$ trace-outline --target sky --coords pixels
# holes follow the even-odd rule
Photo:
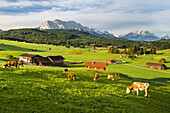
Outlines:
[[[53,21],[51,20],[59,19],[65,21],[75,21],[81,24],[90,28],[95,28],[102,31],[108,31],[112,33],[116,36],[122,35],[132,31],[137,30],[149,31],[156,35],[160,35],[167,34],[170,36],[170,0],[0,0],[0,29],[7,30],[11,29],[26,28],[32,28],[39,27],[43,23],[48,20]]]

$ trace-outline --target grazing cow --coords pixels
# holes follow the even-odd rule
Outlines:
[[[69,71],[68,70],[67,68],[65,69],[64,69],[63,73],[64,71],[64,73]]]
[[[75,79],[75,74],[67,74],[68,78],[69,79],[73,78],[74,81]]]
[[[110,75],[106,76],[100,76],[99,74],[95,74],[94,82],[95,81],[96,81],[101,77],[108,77],[108,80],[110,77],[113,81],[114,78],[111,77],[114,77]]]
[[[98,75],[100,74],[95,74],[94,82],[95,81],[96,81],[100,78],[98,77],[102,77]]]
[[[119,74],[115,73],[115,76],[118,77],[118,75]]]
[[[4,68],[8,67],[11,68],[11,66],[15,66],[17,70],[17,66],[18,68],[21,64],[21,67],[23,67],[23,62],[17,61],[8,61],[3,65],[3,69]]]
[[[112,75],[108,75],[108,79],[112,79],[114,82],[114,79]]]
[[[133,95],[135,90],[136,91],[137,91],[137,97],[139,95],[139,91],[137,90],[143,91],[145,91],[145,95],[143,96],[148,97],[146,96],[150,97],[149,90],[149,83],[148,83],[135,82],[129,87],[127,87],[126,93],[130,93],[130,91],[133,91]]]

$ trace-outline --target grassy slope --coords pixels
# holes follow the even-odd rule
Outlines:
[[[0,111],[3,112],[149,112],[159,113],[162,112],[170,112],[169,106],[170,96],[170,89],[169,85],[157,84],[155,82],[169,83],[169,74],[162,73],[158,72],[139,69],[128,66],[121,64],[113,64],[108,66],[107,70],[120,72],[127,75],[138,78],[147,79],[150,83],[150,90],[151,98],[147,98],[143,97],[144,92],[140,92],[140,96],[125,93],[126,87],[130,86],[134,80],[120,77],[121,78],[116,78],[115,77],[116,81],[107,80],[106,78],[102,78],[98,81],[94,83],[93,78],[95,73],[99,73],[104,76],[113,73],[109,73],[102,71],[88,70],[82,65],[75,65],[69,68],[69,73],[74,73],[78,76],[76,81],[68,80],[65,73],[62,72],[63,68],[55,67],[34,66],[30,66],[26,65],[24,67],[17,70],[13,69],[4,69],[0,66],[0,102]],[[0,49],[5,49],[9,51],[0,51],[0,64],[2,65],[7,60],[4,56],[11,54],[17,56],[25,52],[35,54],[39,54],[43,56],[52,55],[62,55],[69,61],[107,61],[108,58],[118,58],[118,55],[107,54],[106,51],[88,52],[84,49],[80,49],[74,48],[69,49],[62,47],[55,47],[51,46],[43,45],[27,44],[19,43],[8,41],[1,40],[0,43],[4,43],[9,46],[0,46]],[[138,66],[145,67],[145,63],[151,60],[145,59],[138,59],[134,61],[131,61],[126,58],[128,60],[129,64]],[[168,56],[168,60],[170,58],[169,54],[169,50],[165,50],[163,55]],[[163,54],[156,55],[152,55],[142,56],[147,58],[156,57]],[[39,52],[30,52],[29,49],[37,49]],[[74,53],[81,51],[83,54],[76,54]],[[49,47],[53,48],[51,51],[47,51]],[[157,62],[157,60],[155,59],[151,61]],[[166,72],[170,72],[169,70],[163,70]],[[170,67],[168,62],[167,65]]]

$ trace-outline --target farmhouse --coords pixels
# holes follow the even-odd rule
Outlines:
[[[158,61],[161,63],[165,63],[166,61],[167,60],[163,58]]]
[[[90,69],[94,69],[105,70],[106,69],[107,63],[105,62],[87,62],[86,61],[85,66],[88,66],[86,67]]]
[[[22,61],[26,63],[32,63],[32,59],[35,57],[40,57],[42,56],[38,55],[23,53],[25,54],[19,55],[20,61]]]
[[[65,58],[61,56],[47,56],[49,60],[53,63],[53,65],[59,64],[63,64],[63,60],[65,60]]]
[[[47,66],[48,65],[52,65],[52,63],[49,59],[48,57],[34,57],[33,60],[33,65],[41,65],[39,66],[46,65]]]
[[[113,64],[111,63],[116,63],[118,61],[116,59],[110,58],[108,59],[108,63]]]
[[[147,67],[150,68],[163,69],[161,70],[167,69],[166,65],[157,63],[146,63]]]

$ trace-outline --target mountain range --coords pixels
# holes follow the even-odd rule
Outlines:
[[[133,31],[128,33],[124,35],[120,35],[119,37],[121,38],[125,38],[130,40],[134,40],[149,41],[153,41],[163,39],[170,39],[170,37],[166,34],[165,34],[161,36],[157,36],[152,33],[151,33],[148,31],[144,31],[140,30],[142,31]]]
[[[81,24],[74,21],[64,21],[57,19],[56,19],[52,21],[47,21],[41,24],[42,25],[38,28],[43,29],[73,29],[86,32],[89,32],[90,34],[104,37],[115,37],[113,34],[106,31],[101,31],[94,28],[90,28],[82,25]]]
[[[1,32],[4,30],[0,29],[0,33]]]

